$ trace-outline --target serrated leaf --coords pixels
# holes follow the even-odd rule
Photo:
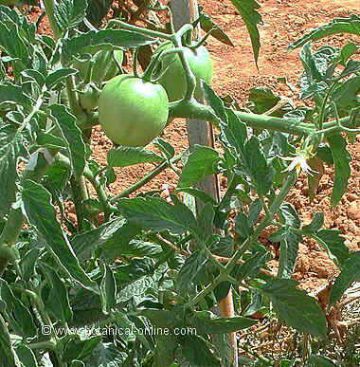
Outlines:
[[[64,41],[63,52],[69,58],[77,54],[94,53],[100,50],[112,50],[115,48],[136,48],[154,43],[156,39],[138,33],[125,30],[111,29],[106,29],[95,32],[96,31],[91,31]]]
[[[18,61],[13,62],[14,67],[17,74],[21,72],[22,70],[30,68],[30,53],[28,47],[31,44],[27,44],[28,40],[24,36],[20,34],[19,30],[18,25],[13,22],[0,22],[0,49],[2,50],[9,56]],[[0,15],[1,16],[1,10]]]
[[[217,173],[217,165],[220,159],[219,154],[212,148],[195,144],[192,148],[189,156],[182,170],[178,186],[181,188],[192,186],[208,176]]]
[[[189,289],[193,288],[197,278],[203,271],[208,259],[204,252],[200,250],[193,252],[191,256],[187,258],[185,262],[181,268],[176,281],[177,287],[181,292],[185,292]]]
[[[76,118],[67,110],[65,106],[53,104],[49,108],[51,115],[54,119],[68,145],[68,149],[70,154],[70,158],[74,172],[75,176],[79,178],[82,174],[86,163],[85,156],[86,158],[86,147],[82,137],[82,133],[76,122]]]
[[[48,311],[53,314],[56,319],[60,320],[64,323],[68,322],[72,319],[73,313],[70,305],[69,296],[66,288],[58,273],[48,266],[41,264],[41,267],[44,272],[49,288],[49,292],[46,294],[46,298],[44,301]]]
[[[280,101],[280,97],[273,92],[270,88],[259,87],[255,87],[250,89],[249,94],[250,109],[257,114],[261,114],[269,110],[273,107]],[[283,113],[279,113],[275,116],[283,115]]]
[[[312,355],[309,357],[308,366],[309,367],[336,367],[337,365],[331,361],[331,360],[326,357],[317,355]]]
[[[0,218],[6,215],[11,205],[15,201],[16,183],[18,177],[17,166],[18,159],[24,152],[24,140],[23,135],[16,130],[12,125],[6,125],[1,127],[0,128],[0,179],[1,183],[0,188]]]
[[[127,356],[125,352],[120,351],[113,343],[100,343],[93,351],[92,355],[89,361],[89,367],[118,367],[123,366]]]
[[[316,40],[332,35],[342,33],[347,33],[351,34],[360,35],[360,17],[354,14],[349,17],[345,18],[335,18],[329,23],[314,29],[290,45],[289,49],[293,50],[294,49],[302,46],[307,42]]]
[[[160,138],[157,138],[154,142],[154,143],[163,153],[167,159],[171,159],[175,154],[175,150],[173,146],[171,144],[164,140]]]
[[[147,276],[136,280],[130,284],[121,289],[117,294],[116,301],[119,302],[126,302],[135,297],[145,296],[146,290],[152,287],[157,283],[157,279],[153,277],[149,276]]]
[[[15,296],[13,292],[8,283],[4,280],[0,278],[0,300],[4,301],[6,306],[5,310],[9,317],[11,322],[11,327],[18,333],[22,336],[27,337],[34,337],[36,334],[36,327],[32,315],[28,309],[19,298]]]
[[[161,335],[155,337],[155,341],[154,360],[153,365],[159,367],[173,367],[172,363],[173,363],[175,359],[175,355],[178,345],[178,341],[176,336],[170,335],[167,336]]]
[[[322,227],[324,224],[324,213],[322,212],[316,212],[313,216],[311,223],[310,223],[307,225],[302,227],[302,229],[304,232],[315,233],[319,231]]]
[[[203,87],[205,94],[206,99],[211,108],[213,109],[216,115],[221,121],[225,123],[227,120],[224,103],[223,102],[209,85],[204,82]]]
[[[272,186],[274,173],[272,167],[268,163],[263,152],[262,151],[259,140],[256,136],[252,136],[246,143],[244,149],[244,156],[246,167],[252,179],[252,182],[256,188],[258,194],[262,195],[266,195]]]
[[[347,144],[345,139],[339,134],[330,135],[327,139],[331,150],[335,166],[335,175],[334,186],[333,191],[331,197],[331,202],[332,206],[337,205],[346,191],[346,190],[351,173],[350,163],[351,161],[351,156],[346,148]]]
[[[96,336],[92,337],[82,340],[79,335],[76,334],[69,336],[68,340],[64,346],[63,353],[63,360],[66,362],[70,362],[74,360],[85,361],[91,356],[94,350],[101,341],[101,336]],[[64,343],[64,340],[61,341]]]
[[[221,367],[220,359],[218,358],[210,348],[210,346],[204,339],[199,336],[188,335],[180,340],[182,347],[183,354],[185,358],[189,363],[191,367]]]
[[[256,320],[240,316],[228,317],[230,318],[222,317],[215,317],[208,312],[195,312],[191,319],[191,325],[195,327],[198,333],[209,334],[219,334],[235,332],[241,330],[248,328],[257,323]]]
[[[46,84],[49,90],[55,87],[55,88],[69,77],[78,73],[78,70],[73,68],[61,68],[50,73],[46,78]]]
[[[338,301],[339,301],[342,296],[346,290],[350,287],[352,283],[356,281],[360,281],[360,251],[349,254],[348,259],[344,263],[340,275],[336,279],[330,293],[330,302],[329,300],[330,305],[334,305]]]
[[[71,243],[77,255],[81,259],[88,258],[95,249],[101,249],[104,255],[109,258],[113,258],[117,256],[121,256],[123,249],[128,247],[128,244],[140,231],[139,227],[133,225],[123,218],[116,218],[102,225],[95,229],[79,234],[72,239]]]
[[[15,363],[14,352],[11,345],[10,336],[8,329],[4,320],[0,313],[0,365],[3,366],[15,366]]]
[[[260,14],[258,11],[260,7],[259,3],[255,0],[231,0],[233,4],[239,12],[245,24],[251,39],[252,47],[256,65],[257,63],[259,54],[260,46],[260,36],[258,28],[258,25],[262,23],[262,19]]]
[[[54,7],[54,17],[58,26],[62,33],[74,27],[80,23],[85,17],[87,8],[87,0],[63,0]]]
[[[121,199],[118,204],[119,209],[123,212],[124,216],[128,218],[129,221],[145,229],[156,231],[161,231],[168,230],[175,233],[184,233],[190,230],[197,234],[197,224],[192,212],[183,204],[178,202],[176,205],[171,205],[164,200],[156,197],[149,197],[143,198],[140,197],[132,199]]]
[[[227,123],[221,124],[222,139],[228,147],[234,149],[238,155],[242,156],[242,153],[244,149],[245,142],[247,138],[247,130],[246,126],[236,115],[233,110],[229,109],[226,112],[227,119]]]
[[[67,273],[75,280],[84,287],[90,290],[97,290],[96,284],[90,279],[81,266],[61,226],[57,220],[56,212],[51,203],[51,194],[41,185],[29,180],[25,180],[22,191],[23,207],[29,222],[46,241],[47,247],[62,268]]]
[[[19,86],[17,86],[9,84],[0,84],[0,104],[5,103],[12,103],[24,106],[29,106],[31,102],[30,98],[27,97],[23,92],[22,88]]]
[[[307,295],[304,291],[297,288],[298,282],[288,279],[272,279],[259,289],[264,295],[268,296],[273,305],[275,312],[281,321],[301,332],[308,333],[316,337],[325,337],[327,332],[327,325],[325,316],[320,306],[315,299]]]
[[[38,364],[35,356],[31,349],[26,346],[27,345],[21,344],[16,347],[16,353],[18,358],[20,362],[23,367],[38,367]]]
[[[104,265],[103,270],[103,275],[100,286],[100,292],[103,312],[106,314],[110,313],[111,309],[116,306],[116,297],[117,289],[116,282],[113,271],[108,265]]]
[[[324,229],[319,231],[311,237],[316,239],[319,244],[326,250],[331,258],[335,257],[335,258],[340,266],[340,268],[349,256],[349,251],[345,243],[345,239],[342,235],[341,231],[328,229]]]
[[[290,229],[286,230],[284,235],[280,243],[280,255],[279,262],[278,277],[285,278],[290,278],[294,270],[298,254],[299,244],[302,238],[301,236],[296,233],[292,232],[290,227]]]
[[[114,167],[125,167],[142,163],[151,163],[162,162],[163,158],[155,153],[149,150],[143,148],[137,147],[130,147],[121,146],[110,150],[107,157],[107,161],[109,166]]]
[[[207,32],[212,31],[211,34],[214,38],[227,45],[234,47],[234,45],[232,41],[229,36],[225,33],[221,27],[215,23],[213,19],[208,15],[207,14],[201,13],[199,20],[201,28],[207,33]]]

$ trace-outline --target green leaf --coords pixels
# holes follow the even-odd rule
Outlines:
[[[252,179],[252,182],[256,188],[258,194],[262,195],[266,195],[270,189],[272,185],[273,181],[274,172],[272,168],[268,163],[263,152],[262,151],[259,140],[256,136],[252,136],[245,144],[244,152],[244,156],[246,167]]]
[[[349,115],[349,110],[359,106],[358,96],[360,92],[360,76],[354,76],[338,86],[333,93],[332,96],[333,101],[335,102],[338,110],[341,117]]]
[[[16,353],[23,367],[38,367],[38,364],[35,356],[31,349],[26,346],[27,345],[21,344],[16,347]]]
[[[257,323],[256,320],[240,316],[236,316],[229,318],[220,317],[216,317],[210,313],[206,311],[199,312],[195,312],[191,320],[191,325],[195,327],[198,333],[207,334],[217,334],[230,333],[234,332],[248,328]]]
[[[227,119],[227,123],[221,124],[222,139],[228,147],[234,149],[237,155],[242,155],[244,148],[245,142],[247,138],[247,130],[246,126],[235,114],[233,110],[230,109],[226,110]]]
[[[165,335],[160,335],[155,337],[155,346],[153,366],[160,367],[173,367],[172,363],[174,362],[175,358],[175,354],[178,346],[178,342],[177,337],[171,335],[163,336]]]
[[[127,354],[121,351],[112,343],[99,343],[93,351],[92,355],[89,361],[89,367],[118,367],[123,366],[126,358]]]
[[[3,21],[2,17],[3,7],[0,13],[0,49],[2,50],[9,56],[16,61],[13,62],[15,69],[16,74],[19,74],[22,70],[30,68],[30,47],[32,46],[26,38],[25,35],[20,32],[17,24],[11,21]]]
[[[107,161],[109,166],[114,167],[125,167],[142,163],[151,163],[162,162],[163,158],[155,153],[146,149],[138,147],[130,147],[121,146],[110,150],[108,154]]]
[[[84,287],[90,290],[97,290],[97,286],[88,276],[82,268],[69,242],[58,221],[55,209],[51,203],[51,194],[41,185],[26,179],[23,185],[22,195],[24,211],[30,224],[34,226],[37,231],[46,241],[48,248],[59,264],[70,276]]]
[[[197,183],[206,177],[217,172],[217,165],[220,159],[219,154],[212,148],[195,144],[183,168],[180,178],[178,186],[181,188],[192,186],[192,185]]]
[[[194,284],[199,276],[203,271],[206,264],[208,260],[206,256],[203,251],[196,250],[198,251],[193,252],[191,256],[187,258],[185,262],[180,271],[176,280],[177,286],[180,291],[185,292],[190,289],[194,287]]]
[[[330,305],[334,305],[338,301],[339,301],[342,296],[347,289],[351,286],[354,281],[360,281],[360,251],[349,254],[348,259],[344,263],[340,275],[336,279],[334,284],[331,290],[330,297]]]
[[[156,39],[138,33],[125,30],[111,29],[106,29],[95,32],[96,31],[91,31],[64,41],[63,52],[69,58],[77,54],[94,53],[100,50],[112,50],[115,48],[136,48],[154,43]]]
[[[347,33],[351,34],[360,35],[360,17],[354,14],[349,17],[345,18],[335,18],[329,23],[314,29],[290,45],[289,48],[291,50],[302,46],[307,42],[316,40],[332,35],[342,33]]]
[[[63,0],[54,7],[54,16],[57,24],[62,33],[63,33],[79,24],[85,17],[86,13],[87,5],[87,0]]]
[[[3,366],[15,366],[15,363],[14,352],[11,345],[10,336],[8,329],[4,320],[0,313],[0,365]]]
[[[262,21],[261,16],[258,11],[260,7],[259,3],[255,0],[231,0],[233,4],[239,12],[247,28],[251,40],[255,61],[257,65],[260,47],[260,36],[258,26]]]
[[[28,107],[31,103],[31,99],[26,96],[23,92],[23,89],[19,86],[17,86],[9,84],[0,84],[0,104],[5,103],[13,103],[19,105]]]
[[[324,213],[322,212],[316,212],[313,216],[311,223],[303,227],[302,228],[303,231],[307,233],[315,233],[319,231],[322,227],[324,224]]]
[[[36,334],[36,327],[32,315],[28,309],[19,298],[16,297],[13,292],[8,283],[4,280],[0,278],[0,300],[4,301],[6,306],[5,310],[9,317],[11,322],[11,327],[18,333],[23,336],[30,337],[34,337]]]
[[[299,244],[302,238],[301,236],[296,233],[292,232],[291,229],[286,230],[280,243],[280,255],[279,262],[278,277],[285,278],[290,278],[294,270],[298,254]]]
[[[42,296],[46,296],[44,302],[49,312],[53,314],[56,319],[60,320],[64,323],[68,322],[72,319],[73,313],[70,305],[68,293],[66,288],[62,280],[59,276],[58,273],[48,266],[43,263],[42,262],[41,267],[45,275],[48,285],[48,292],[43,292]]]
[[[68,145],[68,149],[70,154],[70,158],[74,172],[74,173],[78,178],[82,175],[86,162],[85,158],[86,154],[86,147],[82,137],[82,132],[78,126],[75,117],[67,110],[65,106],[61,105],[56,105],[54,104],[49,107],[51,114],[62,133],[63,137],[66,141]]]
[[[81,259],[89,258],[93,250],[100,248],[106,257],[111,258],[122,255],[122,250],[128,248],[128,244],[140,231],[139,227],[131,224],[123,218],[116,218],[102,225],[97,228],[77,235],[72,239],[71,243],[78,257]]]
[[[193,367],[222,367],[219,359],[213,352],[210,348],[210,345],[204,339],[199,336],[188,335],[180,340],[182,347],[183,354],[185,358],[189,363]]]
[[[6,215],[11,205],[15,201],[16,183],[18,177],[17,170],[17,166],[18,158],[22,155],[24,155],[24,147],[23,145],[25,141],[22,134],[17,132],[17,131],[12,125],[7,125],[0,127],[0,179],[1,183],[0,188],[0,218]]]
[[[201,28],[207,33],[207,32],[212,31],[211,33],[212,37],[213,37],[223,43],[230,46],[235,47],[232,41],[229,37],[223,30],[220,26],[216,24],[212,18],[208,15],[204,13],[201,13],[199,20]]]
[[[312,235],[312,236],[328,253],[331,258],[335,258],[338,263],[341,267],[348,258],[349,256],[349,250],[345,244],[345,239],[342,235],[341,231],[337,230],[323,229]]]
[[[174,205],[169,204],[165,200],[155,197],[148,197],[144,198],[139,197],[132,199],[121,199],[118,204],[119,209],[123,212],[124,216],[128,218],[129,221],[145,229],[156,231],[161,231],[168,230],[174,233],[184,233],[190,230],[197,234],[197,224],[192,212],[182,203],[178,202]]]
[[[61,68],[50,73],[46,78],[46,84],[48,88],[49,89],[56,88],[59,84],[63,82],[69,77],[78,73],[78,70],[73,68]]]
[[[298,282],[288,279],[274,279],[269,281],[263,286],[260,289],[263,294],[268,296],[273,305],[275,312],[281,321],[301,332],[308,333],[316,337],[325,337],[327,332],[327,325],[325,316],[319,305],[315,299],[307,295],[304,291],[297,288]]]
[[[227,121],[227,118],[224,104],[222,100],[214,91],[211,87],[204,82],[203,84],[203,88],[205,93],[206,99],[211,108],[213,109],[217,117],[224,123]]]
[[[277,103],[282,99],[277,95],[273,92],[270,88],[260,87],[255,87],[250,89],[249,96],[250,108],[253,112],[257,114],[261,114],[269,110],[273,107],[277,105]],[[271,115],[278,116],[283,116],[289,109],[290,105],[286,105],[274,113]]]
[[[90,357],[97,346],[101,341],[101,336],[97,336],[81,340],[79,335],[75,334],[68,336],[67,340],[62,339],[62,343],[65,343],[62,355],[65,362],[70,362],[74,360],[86,361]]]
[[[326,357],[321,356],[317,355],[311,355],[308,362],[308,367],[335,367],[338,365],[334,363],[331,360]]]
[[[114,274],[112,270],[108,265],[104,265],[103,270],[103,275],[102,280],[100,286],[102,306],[103,311],[105,314],[109,314],[111,310],[116,304],[116,298],[117,288],[115,279]]]
[[[331,203],[333,206],[337,205],[346,191],[346,190],[351,173],[350,163],[351,161],[351,156],[346,148],[347,144],[345,139],[339,134],[336,134],[328,136],[328,141],[332,154],[335,166],[335,175],[334,186],[331,198]]]
[[[143,297],[148,289],[154,287],[156,283],[157,285],[158,280],[154,277],[147,276],[139,279],[121,289],[117,294],[117,302],[126,302],[133,298],[134,297]]]

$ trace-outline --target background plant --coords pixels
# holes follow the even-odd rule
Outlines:
[[[107,166],[101,167],[92,159],[90,147],[92,125],[97,123],[97,108],[84,109],[79,100],[97,68],[95,54],[108,53],[119,73],[123,67],[114,58],[114,50],[156,48],[159,39],[168,39],[181,49],[184,35],[193,30],[190,25],[175,36],[149,28],[144,29],[116,19],[100,30],[91,28],[100,26],[92,20],[87,2],[68,0],[54,6],[53,1],[43,1],[54,37],[37,34],[35,25],[28,23],[20,11],[0,7],[1,82],[0,87],[0,175],[1,179],[0,294],[0,366],[111,366],[224,366],[232,364],[226,333],[247,328],[257,322],[250,316],[257,312],[274,317],[316,341],[326,339],[328,332],[325,311],[291,279],[299,244],[303,237],[312,237],[327,251],[341,271],[331,291],[329,307],[335,305],[347,288],[359,278],[359,253],[349,253],[340,232],[323,228],[323,215],[317,212],[309,225],[301,223],[295,208],[285,200],[301,171],[308,174],[310,195],[315,196],[322,164],[335,165],[334,187],[331,201],[336,206],[344,193],[350,173],[347,142],[354,137],[358,124],[359,63],[354,56],[358,47],[350,42],[339,50],[328,46],[312,51],[311,41],[336,32],[359,33],[359,17],[338,19],[310,33],[290,47],[302,47],[301,58],[305,69],[301,79],[303,99],[311,100],[313,108],[303,109],[281,103],[281,99],[270,91],[259,88],[251,91],[249,111],[238,110],[225,103],[205,84],[206,106],[194,101],[191,71],[187,71],[188,85],[185,99],[170,104],[171,117],[195,117],[213,122],[218,134],[219,150],[197,145],[178,157],[168,142],[158,137],[155,143],[160,153],[141,148],[115,147],[109,152]],[[115,196],[108,195],[107,185],[117,178],[113,169],[144,162],[158,163],[158,167],[133,186]],[[164,169],[174,169],[179,175],[178,187],[168,200],[161,198],[158,192],[142,193],[135,197],[129,197]],[[211,173],[227,178],[227,189],[218,204],[195,185]],[[259,236],[270,227],[276,229],[269,240],[280,244],[279,273],[275,276],[265,267],[271,255],[259,241]],[[129,327],[133,332],[128,335],[89,336],[71,333],[71,327],[92,326]],[[237,316],[229,319],[216,316],[213,309],[231,287],[234,292]],[[196,335],[162,337],[141,335],[140,331],[149,327],[196,328]],[[78,223],[71,223],[64,208],[64,201],[74,202]],[[331,363],[314,351],[307,363]],[[87,63],[88,68],[81,78],[78,61]],[[102,88],[104,75],[92,86]],[[259,359],[253,364],[273,363]],[[44,335],[44,326],[49,327],[50,335]],[[182,172],[174,165],[181,160]],[[195,208],[194,198],[203,204]],[[97,196],[89,195],[90,185]],[[61,328],[65,331],[62,336],[55,332]]]

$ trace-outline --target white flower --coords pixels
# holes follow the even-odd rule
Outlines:
[[[306,175],[311,175],[317,173],[317,172],[312,169],[308,164],[308,160],[313,157],[312,148],[311,150],[312,146],[304,149],[297,149],[295,154],[294,157],[286,157],[282,159],[287,160],[291,161],[291,162],[285,171],[291,172],[291,171],[295,170],[299,174],[302,170]]]

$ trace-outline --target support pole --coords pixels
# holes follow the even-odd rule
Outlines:
[[[191,23],[198,18],[198,7],[197,0],[172,0],[170,4],[173,16],[174,27],[176,31],[181,28],[184,24]],[[187,129],[189,145],[190,146],[197,144],[214,147],[214,137],[212,127],[208,122],[200,120],[192,119],[187,121]],[[218,179],[215,174],[201,181],[197,187],[202,190],[218,201],[220,197]],[[226,297],[219,301],[219,311],[221,316],[226,317],[234,317],[234,306],[231,288]],[[231,358],[233,367],[238,367],[238,358],[236,332],[229,334],[229,343],[232,349],[232,354]],[[195,203],[198,211],[200,207],[199,202]],[[197,37],[198,33],[193,36]],[[199,28],[195,32],[199,32]]]

